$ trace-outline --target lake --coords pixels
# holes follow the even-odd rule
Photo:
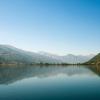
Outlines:
[[[0,69],[0,100],[90,100],[100,100],[100,67],[98,66],[60,66],[55,66],[51,65],[53,66],[1,66]]]

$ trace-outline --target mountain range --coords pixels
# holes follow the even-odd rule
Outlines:
[[[55,63],[56,64],[57,63],[58,64],[62,62],[56,59],[51,58],[46,56],[41,55],[37,53],[25,51],[14,47],[13,46],[5,45],[0,45],[0,63],[3,64],[32,64],[43,63],[41,64],[46,63],[50,63],[51,64]]]
[[[81,55],[77,55],[69,54],[64,56],[60,56],[52,54],[45,52],[39,52],[39,54],[49,57],[55,59],[62,61],[64,63],[72,64],[83,63],[88,61],[95,56],[94,54],[86,55],[87,56]]]
[[[9,45],[0,45],[0,64],[61,64],[63,63],[68,64],[66,63],[71,64],[83,63],[88,61],[96,55],[86,55],[88,56],[78,55],[78,56],[70,54],[63,56],[54,55],[49,53],[43,52],[39,52],[37,53],[33,52],[25,51]]]

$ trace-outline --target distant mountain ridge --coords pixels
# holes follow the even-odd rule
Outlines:
[[[83,55],[76,56],[71,54],[64,56],[53,55],[49,53],[43,52],[36,53],[32,52],[25,51],[9,45],[0,45],[0,64],[61,64],[63,63],[68,64],[66,63],[70,64],[74,64],[86,62],[91,59],[94,55],[82,56]]]
[[[41,52],[43,51],[39,52],[39,54],[44,55],[48,57],[54,58],[62,61],[63,62],[67,62],[65,63],[72,64],[83,63],[88,61],[95,56],[94,54],[86,55],[87,56],[81,55],[77,55],[69,54],[64,56],[60,56],[52,54],[45,52]]]
[[[45,63],[50,63],[51,64],[56,63],[60,63],[62,62],[55,59],[44,56],[37,53],[24,51],[25,50],[18,49],[12,46],[6,45],[0,45],[0,64],[10,64],[8,63],[13,64],[30,64]]]

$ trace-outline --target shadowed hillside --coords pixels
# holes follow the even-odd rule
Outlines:
[[[100,65],[100,53],[94,57],[89,61],[84,64],[96,65]]]

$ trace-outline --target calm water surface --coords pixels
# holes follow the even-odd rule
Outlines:
[[[100,100],[100,67],[98,66],[1,66],[0,69],[0,100]]]

